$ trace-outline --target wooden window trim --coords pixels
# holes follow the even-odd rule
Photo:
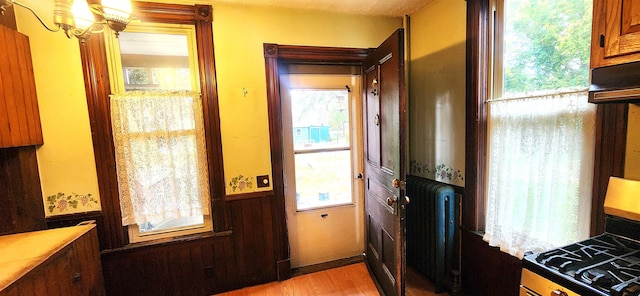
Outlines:
[[[487,107],[485,102],[489,94],[489,79],[490,29],[491,9],[489,0],[479,0],[475,1],[467,1],[466,81],[466,134],[465,155],[466,179],[465,192],[462,204],[462,226],[466,229],[472,231],[483,231],[485,222],[485,187],[487,175],[486,167],[487,143]],[[626,143],[628,104],[620,103],[597,105],[595,142],[594,169],[591,217],[591,236],[604,232],[604,214],[603,205],[609,176],[623,177],[624,173],[624,159]]]
[[[225,194],[219,112],[215,71],[212,20],[212,7],[208,5],[180,5],[144,2],[132,2],[135,16],[145,22],[194,25],[196,30],[196,38],[200,84],[203,103],[212,214],[214,232],[223,232],[229,229],[224,197]],[[107,240],[100,245],[107,249],[113,249],[123,247],[129,243],[126,227],[122,226],[111,122],[109,96],[111,92],[105,45],[105,39],[103,34],[95,34],[80,47],[95,158],[104,225],[102,237]],[[104,34],[113,34],[107,29]]]
[[[471,231],[483,231],[485,222],[486,151],[487,131],[487,108],[486,103],[489,93],[489,54],[490,44],[489,40],[490,20],[490,5],[489,0],[479,0],[477,1],[467,1],[466,81],[465,155],[465,192],[462,203],[462,226]]]

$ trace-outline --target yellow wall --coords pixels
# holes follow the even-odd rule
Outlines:
[[[409,136],[410,146],[410,173],[416,175],[464,187],[465,109],[465,70],[466,2],[462,0],[435,0],[420,11],[411,16],[410,23],[409,120],[410,132]]]
[[[640,104],[629,104],[627,135],[627,142],[625,158],[625,166],[624,177],[629,179],[640,180],[640,137],[637,136],[640,135]]]
[[[214,40],[221,120],[225,177],[227,181],[227,192],[233,194],[229,181],[241,175],[253,182],[252,187],[242,192],[256,191],[255,175],[271,175],[263,43],[347,47],[375,47],[396,29],[402,26],[402,19],[360,16],[301,10],[245,6],[226,4],[214,6]],[[49,33],[24,8],[16,7],[16,11],[19,31],[30,36],[45,144],[37,150],[45,205],[47,196],[62,192],[68,195],[74,193],[98,197],[98,189],[78,44],[77,40],[67,40],[63,33]],[[35,8],[46,20],[50,21],[53,1],[25,0],[23,2]],[[97,209],[98,205],[92,203],[90,208],[80,206],[76,209],[46,211],[48,215],[62,214]],[[243,89],[248,93],[243,97]]]
[[[241,175],[250,177],[255,182],[255,175],[271,175],[266,93],[266,83],[263,50],[263,43],[271,43],[300,45],[355,47],[374,47],[380,44],[385,38],[402,25],[400,18],[379,18],[328,13],[324,12],[230,5],[215,5],[214,10],[214,31],[216,66],[218,78],[219,101],[221,112],[222,137],[226,179],[228,183],[231,178]],[[248,92],[245,98],[241,93],[244,87]],[[227,185],[227,192],[232,193]]]
[[[37,155],[46,215],[96,210],[100,209],[99,203],[88,202],[84,207],[81,198],[75,194],[87,196],[89,193],[96,202],[99,196],[95,165],[79,49],[78,40],[70,40],[61,32],[55,33],[47,32],[28,11],[20,7],[14,7],[19,31],[29,36],[31,48],[36,86],[44,140],[44,144],[37,149]],[[54,1],[26,0],[22,2],[34,8],[50,25]],[[77,208],[73,208],[70,203],[66,208],[54,208],[50,211],[47,196],[63,193],[65,197],[71,195],[72,200],[78,200]]]

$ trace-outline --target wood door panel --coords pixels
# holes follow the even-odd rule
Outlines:
[[[605,0],[606,17],[605,22],[605,34],[604,57],[608,58],[640,52],[640,0]]]
[[[365,126],[365,140],[366,144],[365,157],[367,162],[376,167],[380,167],[380,130],[379,125],[380,107],[380,103],[378,95],[378,86],[377,79],[378,75],[376,67],[370,67],[365,74],[365,83],[366,87],[365,94],[365,110],[364,119],[366,123]]]
[[[387,198],[390,197],[396,200],[397,196],[373,179],[367,179],[366,198],[368,207],[367,212],[375,216],[381,223],[380,227],[390,229],[395,223],[394,215],[395,211],[394,207],[387,204]]]
[[[367,225],[368,243],[367,247],[369,251],[369,256],[373,256],[376,261],[379,261],[381,256],[380,252],[381,248],[381,241],[379,229],[381,229],[380,223],[378,221],[375,217],[371,215],[367,215]]]
[[[398,75],[398,61],[393,56],[393,54],[388,54],[379,61],[380,77],[379,81],[380,87],[380,133],[383,135],[391,135],[386,137],[380,137],[380,147],[381,166],[388,174],[393,175],[398,166],[397,156],[399,148],[398,128],[397,124],[399,121],[399,95],[400,95],[398,83],[397,79],[388,79],[384,77],[394,77]]]
[[[622,17],[621,26],[621,30],[623,35],[640,31],[640,0],[624,0],[623,3]]]
[[[390,281],[395,285],[395,280],[397,276],[395,249],[396,242],[394,237],[384,228],[381,229],[382,235],[382,266],[385,272],[388,276]]]
[[[366,251],[366,260],[383,289],[387,293],[394,293],[396,282],[396,277],[393,271],[396,267],[392,258],[395,257],[395,249],[394,240],[389,238],[390,234],[386,231],[380,222],[372,215],[367,215],[367,225],[368,241]]]

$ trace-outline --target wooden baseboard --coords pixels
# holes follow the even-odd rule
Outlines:
[[[364,255],[359,255],[357,256],[351,257],[318,264],[296,268],[291,269],[291,273],[292,277],[301,275],[320,271],[334,268],[353,264],[355,263],[364,262]]]
[[[288,279],[291,278],[291,274],[290,259],[285,259],[287,260],[277,261],[276,264],[276,269],[278,280],[279,281],[283,281]]]

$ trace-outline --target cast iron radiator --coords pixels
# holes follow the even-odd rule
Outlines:
[[[414,176],[407,176],[406,187],[406,194],[410,199],[410,203],[407,207],[406,216],[406,261],[409,266],[428,278],[435,284],[436,292],[441,292],[443,288],[452,288],[452,271],[458,270],[458,238],[459,214],[458,199],[452,186],[436,181]]]

